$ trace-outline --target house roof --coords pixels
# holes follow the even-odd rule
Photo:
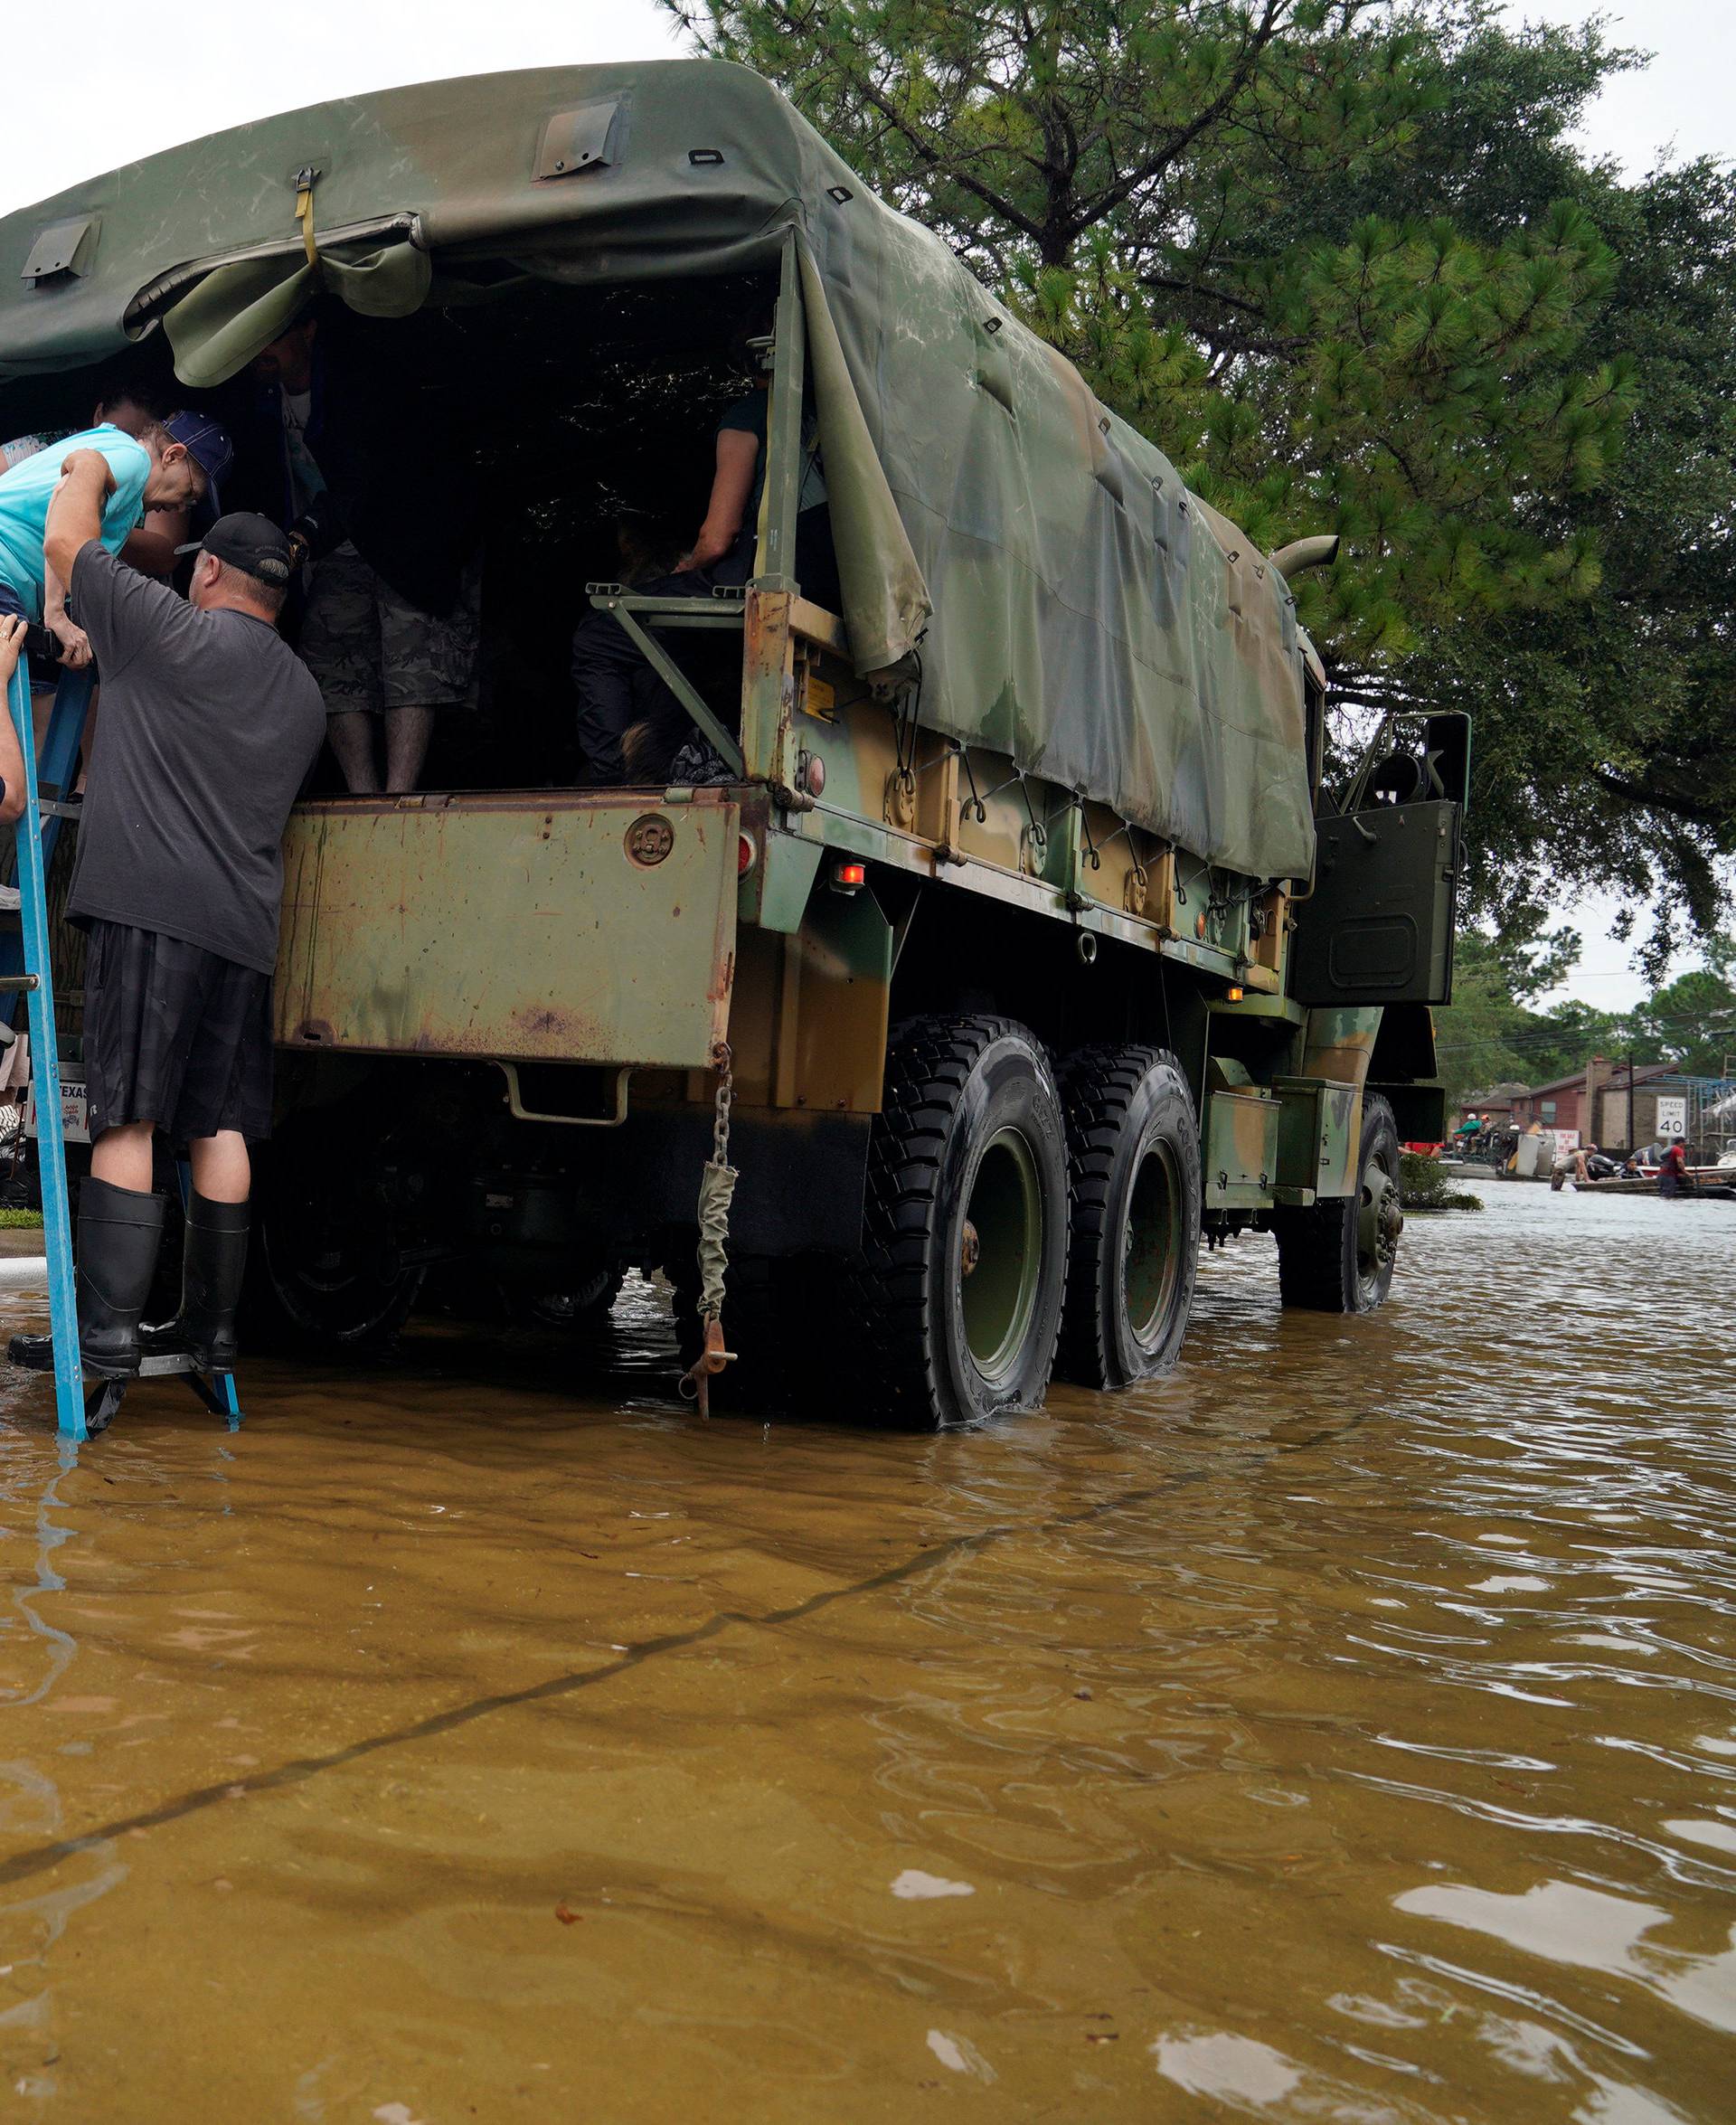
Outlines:
[[[1588,1072],[1582,1068],[1573,1074],[1524,1089],[1524,1096],[1535,1097],[1557,1091],[1584,1087]],[[1636,1065],[1631,1072],[1631,1081],[1637,1084],[1675,1074],[1677,1066],[1672,1062]],[[1610,1064],[1610,1076],[1604,1081],[1612,1089],[1625,1089],[1630,1081],[1630,1072],[1626,1064]]]

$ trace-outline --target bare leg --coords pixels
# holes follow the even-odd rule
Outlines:
[[[330,744],[351,794],[377,793],[381,787],[375,763],[373,726],[374,718],[361,711],[346,711],[328,715],[327,727]]]
[[[239,1204],[248,1201],[250,1188],[250,1163],[244,1138],[237,1131],[225,1129],[210,1138],[191,1139],[189,1147],[193,1186],[199,1195],[212,1203]]]
[[[386,790],[395,793],[411,792],[417,789],[432,732],[435,713],[432,707],[421,704],[387,709],[384,719],[386,738]]]
[[[93,1146],[90,1168],[92,1176],[113,1186],[149,1195],[153,1181],[152,1142],[156,1126],[153,1120],[143,1120],[103,1129]]]

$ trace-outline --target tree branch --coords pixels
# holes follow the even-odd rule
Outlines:
[[[1665,789],[1653,780],[1637,781],[1603,769],[1593,769],[1592,779],[1611,794],[1637,808],[1663,812],[1697,826],[1714,828],[1729,826],[1728,806],[1702,800]]]
[[[1105,217],[1144,184],[1161,175],[1195,140],[1217,123],[1238,99],[1252,77],[1266,48],[1274,39],[1291,0],[1265,0],[1260,20],[1251,32],[1223,90],[1186,124],[1169,134],[1158,148],[1097,197],[1075,233]]]

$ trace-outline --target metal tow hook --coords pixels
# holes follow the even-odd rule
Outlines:
[[[726,1349],[721,1318],[712,1318],[705,1322],[702,1352],[692,1367],[680,1381],[680,1391],[684,1397],[693,1400],[701,1419],[709,1419],[709,1384],[712,1378],[735,1359],[736,1354]]]

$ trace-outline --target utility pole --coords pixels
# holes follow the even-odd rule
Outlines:
[[[1627,1119],[1628,1150],[1630,1157],[1638,1151],[1635,1114],[1635,1059],[1633,1050],[1630,1045],[1628,1057],[1628,1085]]]

